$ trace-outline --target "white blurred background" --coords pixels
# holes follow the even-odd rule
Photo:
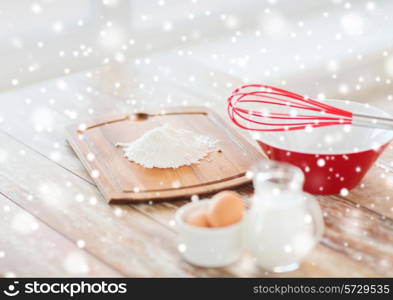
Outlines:
[[[111,63],[125,64],[134,62],[138,57],[145,58],[157,53],[172,52],[180,58],[187,57],[202,64],[238,77],[245,81],[266,82],[289,86],[296,89],[298,85],[309,84],[307,92],[313,92],[322,99],[328,91],[330,97],[345,97],[349,94],[366,98],[372,93],[390,101],[391,79],[393,75],[393,1],[339,0],[312,1],[308,0],[246,0],[238,1],[198,0],[2,0],[0,4],[0,62],[1,68],[0,89],[9,89]],[[173,61],[174,69],[178,62]]]

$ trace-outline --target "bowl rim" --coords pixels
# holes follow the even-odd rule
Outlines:
[[[277,146],[269,144],[260,140],[256,141],[259,142],[272,148],[274,148],[280,151],[282,151],[299,154],[302,155],[309,155],[317,157],[322,156],[329,156],[333,157],[334,156],[338,156],[360,154],[371,151],[378,152],[378,150],[384,147],[390,143],[393,139],[393,136],[392,139],[388,140],[387,142],[380,145],[379,146],[376,151],[373,147],[367,149],[363,149],[359,150],[358,151],[333,153],[323,152],[313,152],[303,151],[305,152],[299,151],[295,151],[290,149],[277,147]]]
[[[333,156],[338,156],[354,154],[358,153],[360,154],[369,151],[374,150],[375,152],[375,148],[371,143],[368,148],[362,147],[354,151],[327,152],[305,151],[299,151],[294,150],[290,147],[282,147],[274,145],[274,143],[270,143],[262,140],[264,138],[255,138],[256,141],[276,149],[293,153],[312,155]],[[382,142],[379,141],[377,151],[381,148],[385,147],[388,144],[393,140],[393,131],[386,130],[382,129],[374,129],[377,130],[382,130],[386,131],[382,138]],[[330,101],[335,102],[341,101],[347,103],[347,104],[352,103],[356,105],[366,105],[366,103],[358,102],[349,100],[335,99],[325,99],[320,102],[325,102],[329,103]],[[380,112],[382,116],[387,117],[393,117],[390,113],[386,112],[379,108],[369,104],[373,109]],[[330,127],[343,126],[343,125],[330,126]],[[318,131],[318,128],[314,129]]]

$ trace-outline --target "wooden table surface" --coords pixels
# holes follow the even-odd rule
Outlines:
[[[166,54],[151,57],[149,63],[118,65],[110,65],[2,93],[0,101],[0,276],[36,276],[203,277],[296,276],[314,277],[333,276],[393,276],[393,148],[391,144],[359,186],[345,196],[317,197],[323,210],[326,229],[322,240],[297,271],[278,275],[267,273],[257,268],[252,259],[247,255],[234,265],[225,268],[211,269],[191,266],[182,260],[176,249],[176,231],[172,220],[175,210],[190,199],[164,202],[157,204],[108,205],[65,140],[65,127],[71,123],[82,122],[90,117],[111,112],[131,112],[144,109],[183,105],[206,105],[225,117],[225,100],[232,88],[242,83],[240,79],[187,58]],[[378,88],[370,85],[362,88],[362,99],[393,113],[393,103],[386,100]],[[310,94],[317,91],[315,86],[307,86],[307,80],[319,81],[318,72],[309,71],[307,76],[293,76],[287,79],[287,87],[303,90]],[[238,190],[249,195],[253,187],[247,186]],[[328,82],[324,87],[326,91],[333,91]],[[357,72],[355,67],[345,72]],[[351,96],[356,97],[356,91]]]

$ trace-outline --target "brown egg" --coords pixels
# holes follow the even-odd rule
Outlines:
[[[207,214],[207,219],[209,223],[212,227],[222,227],[231,225],[241,220],[243,216],[245,208],[242,197],[238,193],[230,191],[223,191],[213,196],[211,205],[208,209]]]
[[[186,221],[188,224],[199,227],[209,227],[209,224],[207,219],[207,215],[205,211],[203,210],[196,210],[189,215]]]

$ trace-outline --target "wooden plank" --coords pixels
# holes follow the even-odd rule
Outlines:
[[[24,277],[39,277],[43,276],[54,277],[78,277],[82,276],[101,277],[118,277],[123,275],[105,264],[92,255],[84,251],[74,243],[55,231],[46,224],[23,209],[2,195],[0,195],[0,277],[7,277],[11,276]],[[83,247],[80,241],[79,246]]]
[[[323,244],[333,249],[342,253],[356,261],[357,260],[386,276],[393,276],[393,221],[363,207],[358,207],[353,202],[336,197],[320,197],[319,201],[324,212],[325,225],[327,228]]]
[[[393,155],[393,148],[389,147],[382,156],[382,160],[377,161],[374,167],[370,169],[360,184],[352,190],[349,193],[345,198],[357,204],[376,212],[381,216],[393,220],[393,168],[389,167],[389,161],[383,161],[388,157]]]
[[[24,209],[43,221],[75,243],[79,240],[83,240],[86,245],[84,249],[126,276],[180,276],[184,277],[197,276],[232,276],[228,273],[211,269],[202,269],[196,268],[183,262],[177,252],[175,238],[173,233],[129,206],[108,205],[94,186],[51,162],[8,137],[0,133],[0,143],[7,146],[7,158],[0,170],[0,191]],[[26,165],[34,172],[34,176],[26,174]]]

